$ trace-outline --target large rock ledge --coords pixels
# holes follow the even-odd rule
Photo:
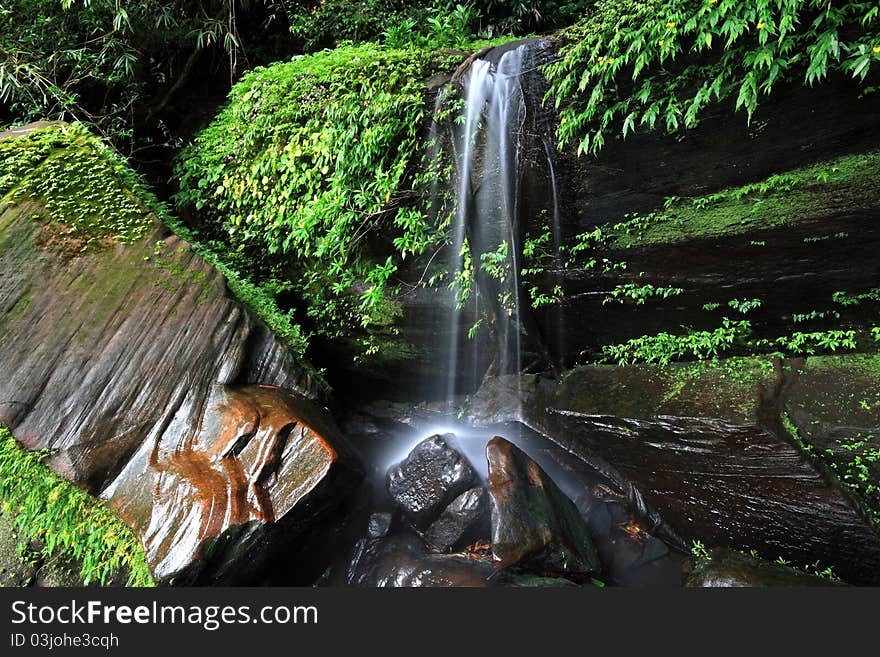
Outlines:
[[[756,358],[668,366],[584,366],[557,380],[532,376],[489,379],[471,400],[466,416],[473,422],[486,425],[518,418],[610,477],[658,513],[683,539],[705,541],[708,545],[758,551],[765,558],[783,557],[802,566],[820,563],[851,584],[880,584],[880,529],[869,517],[872,498],[860,499],[859,494],[877,490],[879,469],[864,455],[875,448],[878,433],[877,357],[853,355],[790,361]],[[515,417],[513,396],[520,390],[526,391],[521,417]]]
[[[144,207],[145,220],[153,223],[149,236],[127,245],[103,239],[99,246],[74,255],[54,238],[44,198],[13,199],[0,202],[0,336],[0,419],[26,449],[53,449],[48,463],[55,472],[107,501],[140,534],[158,581],[249,583],[261,578],[270,554],[295,540],[298,532],[340,500],[357,477],[341,435],[324,409],[316,402],[318,383],[279,340],[229,295],[224,277],[173,235]]]

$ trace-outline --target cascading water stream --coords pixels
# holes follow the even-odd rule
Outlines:
[[[472,349],[464,349],[462,343],[468,327],[462,326],[463,314],[453,307],[450,318],[450,336],[446,398],[451,403],[457,395],[461,372],[488,361],[493,373],[512,374],[523,371],[526,352],[526,338],[536,338],[528,300],[522,289],[522,237],[524,222],[523,173],[525,154],[530,145],[539,147],[545,154],[549,192],[546,196],[553,219],[553,247],[558,255],[561,239],[559,232],[559,199],[552,157],[552,138],[546,133],[548,128],[535,118],[541,114],[540,101],[527,97],[526,76],[535,74],[539,54],[547,49],[543,42],[528,42],[503,52],[498,59],[476,59],[461,79],[463,104],[457,116],[453,118],[451,141],[456,168],[455,208],[450,269],[461,286],[463,276],[472,274],[471,291],[477,291],[477,303],[493,317],[496,348],[489,358],[480,358],[478,341],[474,341]],[[473,381],[480,380],[474,371]],[[470,363],[460,362],[469,357]]]

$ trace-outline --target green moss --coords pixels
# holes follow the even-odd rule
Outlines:
[[[81,563],[81,578],[86,585],[92,582],[106,583],[121,570],[129,573],[128,586],[149,586],[153,583],[140,542],[123,522],[99,501],[51,472],[42,462],[48,455],[47,451],[29,452],[21,449],[7,429],[0,427],[0,502],[3,514],[11,516],[16,530],[23,538],[39,541],[43,546],[43,558],[61,555]]]
[[[806,366],[809,371],[840,375],[845,374],[862,376],[873,380],[873,384],[868,392],[875,392],[880,396],[880,352],[871,354],[854,354],[837,356],[833,355],[813,357],[808,360]]]
[[[564,400],[564,407],[588,415],[613,415],[643,419],[652,419],[659,415],[726,418],[739,422],[753,422],[757,420],[762,389],[773,386],[776,376],[772,357],[743,357],[739,358],[718,359],[689,363],[675,363],[663,366],[642,364],[619,367],[595,365],[578,367],[568,372],[553,390],[553,396]]]
[[[838,211],[864,206],[865,199],[877,198],[876,172],[880,162],[880,153],[869,153],[844,157],[769,178],[761,182],[692,199],[671,199],[665,211],[656,215],[640,230],[632,232],[621,230],[608,236],[611,248],[627,248],[644,245],[670,243],[692,239],[735,235],[827,218],[829,202],[833,202]],[[834,226],[822,226],[829,238],[833,238]]]
[[[50,229],[68,245],[83,251],[108,240],[131,243],[145,237],[154,226],[147,207],[130,189],[131,176],[124,175],[128,170],[125,164],[111,149],[81,126],[57,124],[13,139],[0,141],[0,188],[4,203],[13,204],[26,200],[40,199],[45,207]]]
[[[772,387],[775,377],[773,359],[767,356],[736,357],[678,364],[664,370],[669,387],[662,403],[669,409],[674,404],[678,409],[685,410],[687,406],[695,404],[704,409],[715,409],[719,415],[748,420],[754,419],[757,415],[761,389]]]

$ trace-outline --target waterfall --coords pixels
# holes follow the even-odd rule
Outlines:
[[[448,357],[447,401],[455,398],[461,373],[471,369],[474,381],[479,381],[478,365],[489,361],[492,374],[509,374],[523,371],[527,354],[535,352],[540,337],[531,314],[530,301],[522,286],[524,228],[531,217],[523,217],[527,200],[524,196],[523,176],[526,154],[530,147],[540,149],[549,189],[543,195],[547,200],[546,213],[552,216],[553,248],[559,253],[559,197],[553,158],[552,134],[541,106],[541,94],[528,93],[536,78],[541,78],[538,67],[548,51],[546,42],[528,41],[517,46],[497,48],[473,62],[461,78],[461,107],[452,118],[450,139],[455,169],[454,188],[455,208],[453,220],[450,270],[458,279],[467,274],[467,257],[474,277],[469,283],[476,296],[474,303],[493,319],[494,351],[487,357],[479,353],[480,343],[474,340],[468,349],[464,345],[469,327],[463,325],[463,314],[453,307],[450,317]]]

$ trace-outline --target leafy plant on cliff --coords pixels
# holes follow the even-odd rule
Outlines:
[[[640,128],[662,127],[669,132],[696,126],[706,108],[730,99],[751,118],[761,99],[784,81],[797,80],[812,86],[837,71],[864,82],[880,62],[880,8],[874,1],[782,0],[646,0],[639,2],[600,0],[582,21],[566,31],[560,60],[545,69],[552,85],[547,97],[562,109],[558,134],[562,143],[578,142],[579,153],[599,153],[607,138],[620,134],[623,138]]]
[[[233,90],[222,114],[182,153],[176,168],[182,188],[175,201],[186,212],[195,211],[206,234],[215,235],[226,244],[225,256],[255,283],[273,276],[289,281],[320,333],[337,335],[354,326],[369,326],[389,311],[388,291],[394,288],[394,274],[403,259],[420,253],[440,239],[415,191],[422,184],[413,174],[423,155],[422,138],[426,120],[424,80],[436,71],[453,69],[461,57],[420,50],[392,50],[372,45],[348,46],[250,72]]]
[[[10,515],[17,533],[42,545],[42,558],[63,555],[81,562],[81,576],[85,585],[95,582],[105,584],[122,571],[128,571],[128,586],[153,586],[153,581],[149,571],[141,544],[127,526],[98,500],[52,473],[42,462],[51,454],[46,450],[35,452],[23,451],[6,428],[0,426],[0,503],[3,515]]]
[[[682,335],[677,335],[664,332],[654,335],[639,336],[621,344],[603,346],[604,359],[622,366],[642,362],[666,365],[675,360],[690,359],[702,360],[717,357],[729,351],[737,344],[742,344],[751,331],[751,324],[746,320],[737,321],[724,319],[722,325],[712,330],[690,332]]]

